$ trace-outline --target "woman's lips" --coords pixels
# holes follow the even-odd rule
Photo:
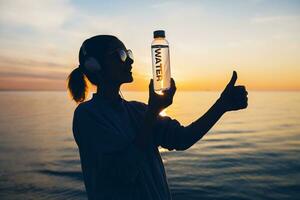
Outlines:
[[[125,71],[126,74],[132,74],[132,71]]]
[[[124,71],[127,73],[133,74],[132,73],[132,67],[131,67],[126,70]]]

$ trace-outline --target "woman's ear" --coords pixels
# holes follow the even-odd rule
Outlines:
[[[92,73],[96,73],[98,74],[102,69],[102,68],[100,64],[96,59],[92,57],[88,57],[85,61],[84,63],[84,67],[90,72]]]

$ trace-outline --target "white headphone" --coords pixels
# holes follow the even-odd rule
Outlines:
[[[84,65],[85,69],[86,69],[90,72],[93,73],[101,71],[102,68],[98,61],[93,57],[89,57],[85,59]],[[85,57],[87,56],[87,52],[85,47],[85,43],[83,43],[81,49],[82,47],[82,52]]]

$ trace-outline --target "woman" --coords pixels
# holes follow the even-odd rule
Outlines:
[[[150,80],[148,105],[137,101],[127,101],[119,96],[120,84],[132,82],[133,78],[131,72],[133,60],[132,52],[126,49],[125,45],[115,36],[105,35],[100,35],[88,39],[83,43],[79,53],[79,67],[73,70],[68,78],[68,87],[74,100],[80,103],[74,111],[73,126],[73,134],[79,150],[85,186],[87,191],[88,199],[144,199],[163,200],[172,199],[170,193],[163,163],[158,150],[159,146],[172,150],[185,150],[189,148],[205,135],[226,111],[242,109],[247,107],[247,92],[244,86],[234,86],[237,76],[235,70],[230,81],[215,104],[200,118],[187,126],[183,126],[176,120],[169,117],[163,117],[159,115],[160,111],[172,104],[173,97],[176,90],[175,81],[171,79],[171,88],[162,95],[156,94],[153,89],[153,81]],[[86,95],[86,78],[97,87],[97,92],[93,94],[92,99],[84,102]]]

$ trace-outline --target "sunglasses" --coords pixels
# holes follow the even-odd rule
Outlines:
[[[114,53],[117,52],[119,57],[122,62],[125,62],[126,61],[128,57],[132,60],[134,60],[133,53],[130,49],[126,50],[122,49],[117,49],[119,50],[116,50],[108,54],[109,55]]]

